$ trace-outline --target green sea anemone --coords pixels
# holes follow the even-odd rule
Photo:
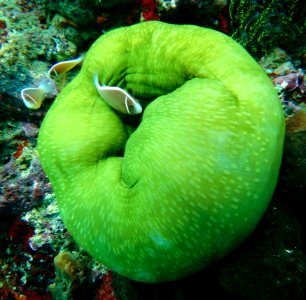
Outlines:
[[[232,39],[223,34],[212,30],[189,25],[172,25],[159,22],[145,22],[132,26],[114,30],[104,35],[96,41],[86,54],[81,71],[74,80],[63,89],[45,117],[39,134],[38,145],[41,162],[52,184],[64,223],[77,242],[95,258],[122,275],[135,280],[147,282],[157,282],[177,279],[199,270],[224,256],[243,241],[253,230],[267,208],[277,180],[283,146],[284,126],[283,112],[278,97],[270,80],[248,53]],[[118,87],[136,99],[145,107],[139,124],[132,133],[126,117],[116,111],[103,100],[94,82],[94,74],[98,74],[99,86]]]

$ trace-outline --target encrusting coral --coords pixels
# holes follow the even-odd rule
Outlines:
[[[224,256],[246,238],[258,223],[268,205],[277,180],[282,151],[284,132],[284,117],[279,99],[271,81],[259,66],[241,46],[225,35],[212,30],[188,25],[171,25],[153,21],[111,31],[96,41],[86,54],[81,71],[74,80],[63,89],[46,115],[39,133],[38,148],[42,165],[51,181],[64,223],[77,242],[94,257],[120,274],[137,281],[152,282],[172,280],[185,276],[206,266]],[[99,84],[120,87],[146,105],[140,124],[130,136],[126,119],[112,109],[100,96],[94,84],[94,74],[98,74]]]

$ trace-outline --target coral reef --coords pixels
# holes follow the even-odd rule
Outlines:
[[[88,257],[87,255],[81,252],[74,252],[62,251],[54,258],[55,274],[55,279],[53,283],[49,285],[48,289],[52,295],[52,299],[57,300],[89,299],[98,300],[129,300],[136,299],[136,296],[125,279],[117,275],[114,276],[112,272]]]
[[[46,300],[51,299],[51,295],[48,291],[48,286],[58,277],[54,274],[53,259],[61,249],[69,249],[75,253],[80,265],[86,265],[85,281],[75,281],[72,291],[84,291],[82,300],[87,298],[90,293],[93,298],[98,295],[95,299],[105,299],[114,292],[110,289],[110,285],[106,269],[87,255],[81,252],[64,226],[59,215],[58,208],[50,184],[40,166],[35,148],[38,129],[37,124],[26,122],[11,122],[7,121],[1,123],[1,142],[0,199],[0,299]],[[64,299],[57,295],[64,295],[65,290],[63,285],[57,285],[57,294],[52,299]]]
[[[2,3],[0,14],[0,39],[1,43],[0,54],[0,97],[6,97],[5,106],[0,108],[0,115],[4,113],[9,105],[18,110],[18,114],[22,114],[19,92],[25,87],[38,85],[51,63],[74,58],[76,54],[104,32],[119,26],[136,23],[140,20],[155,20],[160,18],[163,20],[173,22],[177,19],[184,23],[194,23],[217,28],[218,15],[227,1],[158,1],[151,0],[141,1],[87,1],[83,0],[75,1],[68,0],[62,1],[27,1],[7,0]]]
[[[306,8],[303,0],[289,0],[283,1],[279,0],[265,1],[259,1],[249,0],[245,1],[237,0],[230,0],[229,10],[231,19],[231,34],[234,39],[247,48],[250,53],[258,57],[260,57],[275,47],[280,47],[288,51],[292,52],[298,56],[305,54],[305,43],[306,29],[305,24]]]
[[[38,130],[36,123],[4,120],[1,123],[1,139],[0,200],[0,233],[1,246],[0,253],[1,266],[0,275],[0,281],[2,285],[0,289],[0,299],[32,299],[50,299],[50,295],[46,292],[46,288],[53,277],[52,264],[53,258],[62,246],[69,245],[72,241],[61,221],[56,208],[50,184],[41,168],[36,151],[36,141]]]
[[[66,300],[71,299],[75,299],[75,295],[80,292],[79,287],[85,279],[85,269],[87,266],[87,264],[82,264],[77,260],[74,257],[70,252],[62,251],[54,258],[55,272],[55,282],[50,285],[49,289],[54,299],[61,299]]]
[[[228,20],[228,16],[227,5],[228,1],[224,0],[209,0],[203,1],[187,0],[165,1],[155,0],[157,11],[157,15],[160,16],[160,20],[167,22],[178,24],[193,24],[216,29],[221,31],[227,34]]]
[[[116,27],[134,23],[139,21],[139,10],[137,6],[136,0],[118,0],[114,1],[94,0],[80,0],[76,1],[72,0],[66,0],[64,1],[58,0],[48,2],[48,13],[52,15],[58,13],[66,19],[70,20],[78,31],[84,41],[88,40],[92,41],[98,37],[103,32]]]
[[[17,215],[22,212],[30,210],[34,207],[40,205],[45,193],[51,192],[51,188],[39,163],[37,157],[33,158],[28,147],[18,144],[19,146],[15,154],[16,160],[13,159],[3,167],[0,173],[1,178],[0,181],[1,186],[0,203],[0,214],[10,214]]]
[[[28,240],[34,233],[34,229],[25,222],[14,218],[5,224],[2,217],[1,225],[1,251],[0,259],[1,263],[0,278],[2,285],[0,289],[0,299],[50,299],[50,295],[47,294],[45,288],[49,281],[52,280],[52,259],[54,254],[47,252],[32,252],[28,244]]]
[[[303,79],[306,63],[305,46],[305,7],[302,0],[287,1],[225,1],[221,0],[199,1],[191,0],[161,1],[124,0],[108,1],[103,0],[75,1],[1,0],[0,7],[0,222],[0,299],[36,300],[61,299],[61,295],[75,296],[75,299],[115,299],[120,300],[197,299],[199,294],[206,299],[231,299],[241,300],[267,297],[281,300],[305,298],[305,219],[303,206],[306,184],[306,160],[305,155],[306,133],[305,93]],[[256,56],[266,54],[260,61],[261,66],[274,81],[284,110],[287,128],[283,161],[278,186],[269,209],[259,226],[246,242],[231,255],[217,264],[183,280],[160,285],[149,285],[132,282],[107,269],[93,260],[76,245],[62,222],[51,186],[42,170],[37,157],[36,140],[38,129],[51,101],[46,101],[41,111],[28,111],[22,103],[19,94],[24,87],[38,85],[45,77],[50,64],[65,59],[70,59],[89,47],[90,43],[104,32],[116,27],[156,18],[173,23],[189,23],[210,27],[231,34]],[[74,282],[68,280],[61,271],[72,265],[78,266],[74,272]],[[54,258],[65,253],[61,266],[54,267]],[[68,78],[61,78],[56,90],[61,89],[74,75]],[[268,51],[276,46],[282,46],[287,52],[276,48]]]
[[[278,92],[280,99],[282,103],[285,115],[287,117],[293,114],[302,108],[302,104],[306,102],[306,94],[304,80],[304,71],[300,68],[296,68],[291,57],[283,50],[279,48],[275,48],[270,52],[266,55],[261,58],[259,63],[272,80]]]
[[[59,295],[76,291],[80,294],[81,290],[83,297],[78,299],[88,299],[87,295],[97,293],[102,288],[103,274],[107,273],[106,269],[80,250],[76,245],[64,226],[58,212],[58,209],[53,194],[46,193],[40,206],[29,211],[22,213],[21,217],[15,216],[11,216],[3,211],[0,225],[1,231],[0,238],[1,242],[0,253],[1,270],[0,275],[0,299],[21,299],[18,297],[24,297],[29,300],[36,299],[51,299],[51,293],[54,299],[63,299]],[[53,260],[61,249],[70,249],[79,262],[75,263],[87,270],[83,275],[85,279],[77,281],[81,272],[69,279],[74,280],[70,288],[67,285],[69,278],[65,272],[66,282],[62,283],[63,275],[58,275],[59,269],[69,270],[74,259],[64,259],[56,260],[57,272],[53,269]],[[57,282],[56,292],[51,288],[56,286]],[[54,282],[49,291],[49,286],[53,281]],[[3,224],[3,220],[8,220],[4,223]]]
[[[123,279],[117,276],[116,279],[116,288],[113,287],[113,273],[109,270],[105,269],[103,265],[99,264],[83,253],[78,251],[73,253],[68,251],[62,251],[54,258],[55,272],[55,280],[48,288],[52,295],[52,299],[57,300],[89,299],[98,300],[135,299],[135,297],[128,297],[133,295],[129,290],[128,286]]]
[[[33,69],[41,73],[34,64],[36,60],[45,60],[41,64],[45,64],[44,69],[48,68],[46,61],[61,60],[65,58],[73,58],[76,54],[76,48],[75,44],[67,39],[62,31],[52,25],[47,25],[46,15],[45,15],[43,2],[37,1],[32,1],[22,2],[12,0],[3,2],[0,13],[0,19],[6,31],[0,37],[1,41],[0,56],[0,69],[1,73],[0,80],[0,84],[1,88],[0,93],[19,98],[19,92],[24,85],[30,83],[35,79],[30,72]]]
[[[42,169],[38,160],[36,148],[36,140],[38,129],[36,125],[31,123],[21,122],[14,123],[10,126],[9,121],[7,124],[8,128],[3,128],[3,133],[0,144],[2,149],[1,162],[2,167],[0,171],[0,214],[6,214],[18,215],[23,212],[28,211],[37,206],[40,205],[45,195],[51,192],[51,187]]]

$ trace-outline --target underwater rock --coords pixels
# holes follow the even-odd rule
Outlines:
[[[113,277],[112,272],[108,270],[102,265],[97,263],[84,253],[78,251],[73,253],[65,250],[59,253],[54,259],[55,273],[55,279],[54,283],[50,284],[48,289],[52,295],[52,299],[57,300],[90,299],[98,300],[103,299],[113,300],[120,299],[133,299],[131,298],[127,298],[127,289],[118,289],[118,293],[123,291],[122,298],[115,297],[115,293],[113,287]],[[119,286],[120,278],[117,277],[118,285]]]
[[[49,3],[48,6],[51,11],[59,13],[63,16],[69,19],[77,25],[75,26],[83,26],[90,23],[95,24],[95,8],[94,1],[89,0],[76,0],[78,1],[66,0],[62,1],[60,0],[56,0]]]
[[[78,287],[84,280],[84,275],[86,266],[80,264],[74,257],[71,253],[65,251],[61,251],[54,259],[55,273],[56,277],[55,278],[55,282],[49,286],[49,290],[51,293],[53,299],[61,299],[66,300],[75,298],[73,295]]]
[[[101,0],[103,1],[93,0],[76,0],[78,1],[70,0],[56,0],[48,3],[48,7],[53,13],[55,12],[59,13],[63,16],[74,22],[77,27],[81,29],[86,29],[87,28],[89,32],[92,31],[91,34],[94,34],[95,29],[94,28],[97,23],[97,17],[104,13],[109,13],[117,22],[121,20],[116,17],[121,10],[121,17],[129,11],[130,7],[135,7],[136,2],[133,0],[115,0],[109,1]]]
[[[282,188],[282,194],[287,204],[291,206],[294,214],[302,225],[304,230],[306,230],[306,224],[303,210],[305,198],[306,182],[306,151],[305,153],[306,145],[306,109],[304,104],[301,109],[296,112],[286,120],[286,132],[283,161],[281,169],[280,184]]]
[[[53,254],[49,252],[45,253],[33,253],[28,245],[28,241],[35,231],[28,223],[17,218],[8,218],[2,214],[0,224],[0,252],[0,262],[1,266],[0,275],[0,280],[1,284],[0,289],[0,299],[51,299],[50,295],[46,292],[46,286],[52,275],[51,270]]]
[[[228,26],[229,20],[227,4],[229,2],[225,0],[208,0],[204,1],[198,0],[197,1],[191,0],[177,0],[175,1],[155,1],[157,14],[160,18],[161,21],[177,24],[192,24],[215,29],[223,32],[228,34]]]
[[[51,187],[42,169],[37,157],[37,152],[24,142],[23,144],[17,144],[18,148],[11,160],[3,166],[0,171],[0,182],[1,186],[0,195],[0,214],[9,214],[18,215],[40,205],[46,193],[51,192]]]
[[[287,70],[291,71],[296,69],[293,64],[292,62],[292,58],[290,57],[286,51],[278,47],[274,48],[265,54],[259,61],[260,66],[264,69],[266,73],[270,74],[271,73],[275,73],[278,75],[284,75]],[[280,66],[284,66],[283,65],[287,66],[285,71],[283,70],[285,69]],[[280,69],[282,69],[282,71],[276,71]]]
[[[282,300],[293,299],[303,299],[306,291],[306,256],[303,249],[303,239],[300,225],[294,217],[288,211],[288,207],[278,203],[272,203],[263,220],[250,239],[236,252],[234,252],[229,261],[226,261],[220,272],[220,282],[225,289],[242,299],[249,299],[253,300],[262,299],[278,299]]]
[[[0,35],[1,44],[0,53],[0,94],[8,96],[7,101],[12,101],[15,97],[19,102],[19,92],[25,85],[29,85],[38,78],[32,72],[37,72],[43,74],[38,64],[34,65],[34,61],[38,60],[48,68],[47,62],[51,62],[55,60],[73,58],[76,54],[77,49],[73,42],[69,41],[62,30],[47,23],[47,15],[43,1],[5,1],[1,3],[0,18],[0,22],[5,23],[5,34]],[[16,106],[16,102],[11,104]],[[70,33],[69,37],[73,37]]]
[[[301,109],[295,113],[292,117],[288,118],[286,122],[286,132],[288,137],[296,133],[303,132],[305,132],[306,130],[306,109],[305,105],[300,107],[302,108]],[[302,151],[302,146],[301,149]]]
[[[286,118],[289,118],[301,109],[306,101],[305,75],[303,70],[301,67],[301,60],[294,61],[291,56],[288,55],[287,52],[279,48],[274,48],[274,49],[262,57],[259,61],[259,63],[271,79],[277,90],[281,101]],[[298,64],[299,68],[296,68]]]
[[[36,140],[38,132],[38,126],[34,123],[3,120],[0,124],[1,135],[0,146],[1,151],[0,166],[0,215],[19,215],[32,209],[40,205],[46,195],[51,193],[51,187],[41,166],[38,159],[38,154],[36,148]]]
[[[63,248],[68,248],[74,251],[80,251],[75,245],[71,237],[64,226],[58,212],[54,197],[50,194],[46,193],[49,189],[46,189],[42,205],[27,212],[22,213],[20,216],[15,215],[11,215],[9,210],[2,211],[0,221],[0,260],[1,266],[0,281],[3,285],[0,289],[0,299],[10,299],[11,295],[18,295],[13,299],[23,299],[18,297],[23,295],[31,299],[51,299],[50,295],[47,291],[47,287],[54,279],[53,257]]]
[[[101,34],[101,29],[110,27],[114,25],[138,22],[141,9],[135,11],[131,8],[123,14],[115,14],[115,10],[94,11],[98,16],[91,19],[99,27],[87,31],[86,26],[76,27],[72,20],[60,15],[53,17],[53,12],[49,16],[39,8],[40,1],[18,1],[24,7],[16,6],[16,1],[1,1],[0,20],[0,74],[1,160],[1,188],[16,183],[22,186],[13,193],[28,197],[26,201],[6,203],[0,202],[2,209],[0,227],[0,299],[51,299],[50,294],[46,293],[47,287],[54,279],[53,257],[63,248],[73,252],[77,258],[81,251],[77,248],[60,219],[54,197],[37,161],[35,143],[39,122],[44,115],[43,111],[28,111],[23,107],[19,97],[20,90],[34,81],[47,70],[50,62],[62,57],[63,49],[70,49],[65,41],[72,41],[78,48],[86,40],[90,40]],[[224,261],[202,272],[184,280],[162,285],[145,285],[133,283],[113,272],[104,279],[106,283],[104,289],[101,286],[103,281],[100,268],[90,264],[91,272],[86,273],[86,279],[83,286],[89,293],[97,298],[107,295],[106,290],[114,289],[117,298],[117,287],[123,286],[120,299],[196,299],[198,293],[209,300],[209,291],[215,298],[230,299],[252,299],[252,292],[256,295],[277,295],[278,299],[283,299],[277,291],[278,283],[282,292],[285,285],[289,288],[282,294],[290,299],[305,294],[304,258],[305,241],[300,245],[301,235],[305,236],[305,219],[303,206],[305,195],[305,140],[304,113],[295,112],[287,121],[287,131],[283,164],[280,178],[282,205],[272,206],[272,213],[268,213],[269,221],[264,220],[260,225],[259,230],[266,227],[267,231],[260,236],[267,241],[262,242],[257,231],[246,242],[252,241],[250,247],[243,246],[237,250],[243,258],[238,262],[234,259],[235,255],[229,256],[227,262],[233,259],[232,264],[223,265]],[[157,7],[162,17],[180,24],[185,19],[219,28],[218,19],[214,17],[221,7],[212,10],[203,3],[223,2],[227,1],[174,1],[181,4],[180,9],[172,8],[168,10]],[[287,54],[278,52],[267,65],[270,70],[280,76],[289,71],[299,69]],[[26,173],[30,181],[43,180],[39,185],[44,191],[43,200],[34,198],[33,203],[29,203],[33,190],[28,193],[26,181],[20,181],[19,175]],[[286,94],[286,100],[294,101],[293,96],[298,100],[303,100],[291,94]],[[222,269],[222,287],[219,283],[218,270]],[[38,37],[32,41],[30,37],[26,42],[23,34]],[[23,213],[17,220],[10,213]],[[304,39],[297,38],[295,42],[297,48]],[[25,168],[30,163],[33,154],[33,167]],[[125,292],[127,287],[133,290],[132,295]],[[46,42],[55,33],[57,41],[51,40]],[[276,258],[268,256],[271,249]],[[204,18],[209,10],[209,20]],[[275,229],[271,230],[270,224],[274,224]],[[117,11],[122,10],[123,6],[118,6]],[[112,6],[116,1],[108,1]],[[17,28],[14,36],[12,28]],[[49,25],[55,28],[47,30]],[[46,47],[51,50],[44,53]],[[39,204],[43,204],[35,208],[30,208]],[[80,18],[84,18],[84,14],[80,14]],[[70,1],[73,6],[76,1]],[[123,18],[128,13],[128,19]],[[47,25],[46,19],[51,20]],[[171,1],[158,1],[166,3]],[[23,20],[24,16],[29,22]],[[55,48],[60,45],[59,50]]]

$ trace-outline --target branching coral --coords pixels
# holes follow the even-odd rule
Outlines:
[[[282,1],[278,0],[266,1],[249,0],[245,1],[237,0],[231,0],[229,7],[233,31],[231,36],[249,50],[253,55],[260,56],[274,47],[278,46],[291,51],[297,54],[305,53],[305,35],[306,31],[305,24],[306,9],[303,0],[290,0]]]

